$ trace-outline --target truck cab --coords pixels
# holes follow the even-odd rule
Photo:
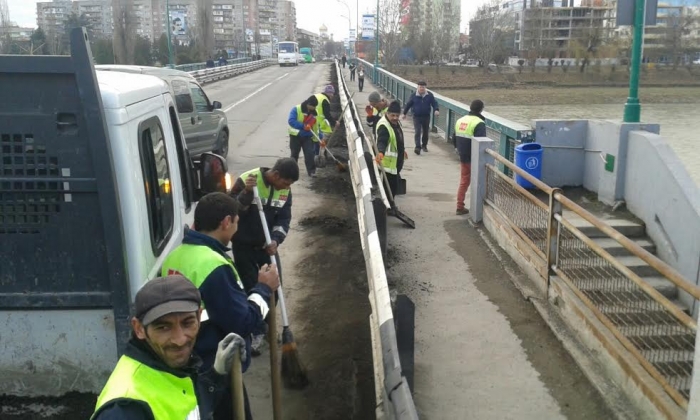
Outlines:
[[[224,158],[204,152],[196,162],[191,159],[177,113],[175,100],[166,82],[155,76],[114,72],[95,72],[84,29],[71,32],[71,56],[0,56],[0,83],[4,88],[0,105],[0,316],[0,395],[57,396],[73,391],[99,393],[131,333],[130,314],[135,294],[145,282],[157,276],[165,256],[181,243],[185,229],[192,223],[196,200],[208,192],[225,191],[230,182]]]

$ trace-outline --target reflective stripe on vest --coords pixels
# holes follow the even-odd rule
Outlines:
[[[484,122],[479,117],[472,115],[466,115],[456,121],[455,126],[455,137],[473,138],[475,129],[478,124]]]
[[[318,121],[319,121],[321,132],[329,134],[333,131],[329,124],[326,121],[325,115],[323,109],[323,102],[325,101],[329,102],[330,107],[330,102],[325,94],[315,94],[314,96],[318,99],[318,104],[316,108]]]
[[[387,173],[394,174],[398,173],[397,167],[398,163],[398,152],[396,134],[393,128],[384,115],[377,124],[377,132],[379,131],[379,127],[383,126],[386,127],[389,133],[389,143],[385,152],[384,157],[381,163],[384,169]]]
[[[233,263],[230,259],[223,256],[205,245],[181,244],[166,257],[160,274],[163,276],[179,274],[190,280],[198,289],[206,279],[214,270],[223,265],[228,265],[232,268],[238,284],[241,289],[244,289],[238,273]],[[202,308],[204,308],[204,302],[202,302]]]
[[[93,419],[103,405],[117,399],[129,399],[141,401],[148,404],[156,420],[200,420],[200,415],[192,379],[188,377],[180,378],[172,374],[154,369],[127,356],[122,356],[98,398]]]
[[[271,195],[271,189],[265,183],[263,173],[259,168],[245,172],[239,177],[244,183],[249,175],[257,175],[257,185],[261,200],[263,205],[269,205],[276,208],[281,209],[286,203],[290,193],[290,189],[280,190],[273,190]]]

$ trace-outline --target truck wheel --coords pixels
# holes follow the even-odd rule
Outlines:
[[[216,154],[226,158],[228,154],[229,150],[229,135],[226,131],[222,130],[219,135],[217,143],[218,147],[214,152]]]

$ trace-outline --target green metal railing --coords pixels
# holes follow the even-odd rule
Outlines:
[[[501,155],[514,162],[514,149],[518,144],[531,142],[535,141],[535,131],[529,127],[506,119],[487,112],[482,113],[486,118],[487,136],[495,141],[497,149]],[[380,86],[395,99],[399,100],[402,105],[406,103],[412,94],[417,88],[416,84],[404,79],[381,68],[374,69],[374,65],[364,60],[359,59],[366,69],[366,73],[375,85]],[[440,106],[440,114],[438,118],[433,117],[431,125],[434,131],[440,133],[449,143],[454,130],[455,122],[470,111],[468,105],[435,93],[433,93]],[[500,164],[501,170],[510,175],[512,171]]]

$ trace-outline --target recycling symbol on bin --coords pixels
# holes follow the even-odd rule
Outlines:
[[[525,164],[526,168],[531,170],[537,168],[539,164],[539,161],[537,157],[530,157],[526,160]]]

